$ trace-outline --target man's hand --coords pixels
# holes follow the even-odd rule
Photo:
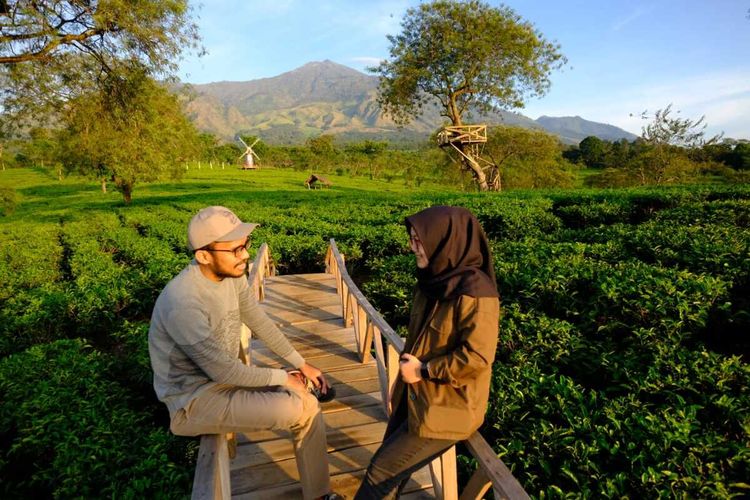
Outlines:
[[[312,365],[306,363],[299,368],[299,371],[313,383],[315,387],[319,388],[322,394],[326,394],[328,390],[329,386],[324,376],[320,370]]]
[[[405,383],[412,384],[421,381],[420,371],[422,363],[418,358],[408,353],[403,353],[400,358],[400,374]]]
[[[299,392],[306,393],[307,391],[306,387],[301,377],[299,372],[288,372],[287,381],[286,385],[292,389]]]

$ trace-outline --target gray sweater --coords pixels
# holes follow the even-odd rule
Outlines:
[[[158,399],[166,404],[172,415],[209,387],[220,384],[248,387],[286,385],[287,375],[285,370],[247,366],[238,359],[242,322],[249,327],[253,336],[262,340],[270,349],[298,369],[305,361],[259,306],[245,278],[226,278],[218,283],[208,279],[201,272],[197,263],[193,261],[168,283],[156,301],[149,330],[149,351],[154,377],[154,386]]]

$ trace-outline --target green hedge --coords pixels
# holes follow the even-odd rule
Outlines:
[[[108,378],[113,362],[78,338],[39,345],[0,360],[0,434],[5,449],[0,461],[0,474],[4,479],[1,487],[3,497],[42,497],[71,498],[111,497],[132,498],[155,497],[182,497],[189,486],[191,478],[185,464],[195,457],[173,456],[180,451],[179,439],[171,436],[166,428],[154,426],[147,415],[131,408],[128,391]]]
[[[205,204],[227,204],[244,219],[263,223],[252,236],[254,247],[268,241],[280,272],[320,272],[329,238],[335,238],[364,293],[400,333],[405,331],[415,279],[403,218],[432,204],[462,204],[477,214],[491,240],[503,311],[490,405],[482,432],[533,497],[726,497],[750,492],[750,375],[747,362],[750,349],[750,188],[702,186],[687,188],[494,194],[392,195],[331,190],[317,193],[288,191],[254,192],[252,198],[226,189],[200,195],[160,197],[129,207],[93,208],[80,215],[61,207],[44,221],[23,218],[23,207],[0,222],[0,468],[2,496],[184,496],[189,490],[197,442],[169,435],[166,411],[153,394],[147,344],[148,321],[155,298],[169,279],[192,258],[185,246],[185,230],[190,217]]]

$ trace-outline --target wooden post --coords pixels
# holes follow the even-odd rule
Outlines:
[[[484,470],[480,465],[472,475],[469,481],[463,490],[458,500],[481,500],[492,485],[492,483]]]
[[[370,360],[371,352],[370,354],[373,332],[372,325],[368,318],[365,309],[358,306],[358,319],[360,324],[359,337],[361,340],[360,359],[363,364]]]
[[[387,342],[387,401],[386,410],[389,416],[392,410],[391,399],[396,382],[397,381],[400,369],[399,362],[399,353],[395,347],[391,344]]]
[[[451,446],[451,448],[430,463],[430,472],[432,477],[436,498],[441,498],[447,500],[454,500],[458,499],[457,477],[456,464],[456,455],[455,446]]]
[[[230,472],[227,440],[224,435],[202,435],[196,466],[192,495],[192,500],[213,500],[218,499],[227,500],[231,498]]]

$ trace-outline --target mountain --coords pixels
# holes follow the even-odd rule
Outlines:
[[[541,116],[536,121],[541,127],[550,132],[560,136],[564,142],[572,141],[576,143],[589,136],[595,136],[605,140],[614,141],[624,138],[631,141],[637,138],[637,136],[624,130],[612,125],[589,121],[584,119],[579,116],[571,117],[557,117]]]
[[[324,133],[335,134],[345,139],[358,140],[367,138],[409,144],[426,140],[444,120],[436,106],[427,106],[422,116],[402,129],[391,120],[382,115],[376,101],[378,78],[327,60],[320,62],[311,62],[301,67],[274,77],[242,82],[224,81],[191,86],[195,97],[187,106],[187,112],[198,128],[230,140],[239,132],[257,135],[270,144],[300,144],[308,137]],[[557,134],[564,142],[577,143],[589,134],[608,139],[633,136],[627,132],[612,126],[588,121],[578,118],[560,118],[542,117],[536,121],[517,113],[503,111],[483,116],[474,116],[475,120],[493,124],[516,125],[529,128],[541,128]]]

